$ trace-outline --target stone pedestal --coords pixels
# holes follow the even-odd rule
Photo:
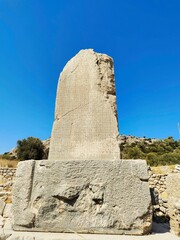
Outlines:
[[[16,180],[13,191],[14,230],[25,231],[65,232],[115,234],[132,234],[139,235],[148,233],[151,228],[150,196],[149,192],[147,170],[146,162],[143,160],[111,160],[99,161],[95,160],[79,161],[56,161],[40,160],[38,161],[30,160],[28,161],[19,163],[16,176]]]

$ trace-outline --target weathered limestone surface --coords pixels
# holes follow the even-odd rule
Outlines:
[[[115,86],[114,79],[114,71],[112,58],[104,54],[99,54],[90,49],[88,50],[82,50],[66,64],[60,76],[58,85],[56,102],[55,119],[51,139],[49,156],[49,160],[105,160],[114,159],[116,160],[120,158],[120,148],[117,140],[118,134]]]
[[[151,228],[150,194],[149,194],[147,170],[146,162],[142,160],[111,160],[100,161],[96,160],[92,161],[89,160],[73,161],[64,160],[60,161],[44,161],[46,160],[36,161],[31,160],[19,163],[16,175],[16,180],[13,191],[14,230],[32,231],[65,232],[92,233],[125,234],[144,234],[149,232]]]
[[[173,174],[169,174],[167,178],[167,184],[168,202],[168,207],[170,219],[170,224],[171,232],[179,236],[180,236],[180,173],[177,173]]]
[[[95,53],[93,50],[82,50],[73,58],[68,62],[60,76],[57,94],[55,116],[50,146],[49,160],[32,161],[21,162],[18,166],[13,192],[13,208],[14,222],[13,226],[14,230],[23,231],[66,232],[91,233],[120,234],[134,234],[138,235],[149,233],[151,229],[151,205],[150,194],[148,185],[147,166],[145,161],[141,160],[120,160],[120,150],[118,142],[118,130],[114,76],[113,61],[108,55]]]

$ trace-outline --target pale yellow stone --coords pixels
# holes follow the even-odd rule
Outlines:
[[[55,115],[55,119],[52,132],[49,156],[49,160],[107,160],[120,159],[120,152],[119,145],[117,140],[118,134],[117,112],[116,105],[116,97],[113,62],[112,58],[104,54],[99,54],[90,49],[88,50],[82,50],[67,63],[60,75],[57,92]]]

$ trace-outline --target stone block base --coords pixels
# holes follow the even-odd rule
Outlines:
[[[20,162],[17,169],[16,178],[13,191],[13,210],[14,220],[13,229],[20,231],[34,231],[57,232],[95,233],[110,234],[125,234],[140,235],[148,233],[151,229],[151,202],[148,183],[147,166],[145,160],[135,160],[85,161],[58,161],[38,160],[40,161],[28,160],[30,161]]]

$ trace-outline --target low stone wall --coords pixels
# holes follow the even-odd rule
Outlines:
[[[14,178],[15,178],[16,170],[15,168],[0,168],[0,239],[2,239],[4,240],[8,238],[9,235],[10,237],[10,233],[12,222],[11,224],[12,218],[12,213],[11,209],[12,205],[12,189]]]
[[[167,188],[166,183],[167,185],[166,179],[168,175],[169,174],[154,174],[150,171],[149,183],[152,200],[153,210],[153,217],[154,221],[159,222],[167,222],[169,221],[168,208],[168,201]]]
[[[171,194],[167,192],[167,179],[169,175],[172,175],[177,176],[176,173],[180,173],[180,165],[176,165],[174,169],[170,171],[166,174],[154,174],[151,169],[150,167],[149,170],[149,183],[152,200],[153,212],[153,220],[156,222],[169,222],[170,218],[169,207],[168,201],[170,197]],[[168,167],[164,166],[165,170],[167,170],[166,168]],[[180,218],[179,220],[179,225],[180,223]],[[173,188],[172,191],[173,193]]]
[[[11,203],[12,199],[11,200],[11,195],[13,183],[14,177],[15,179],[16,168],[0,168],[0,199],[5,199],[3,200],[7,202],[5,203]]]
[[[14,176],[15,178],[16,168],[9,168],[1,167],[0,170],[0,191],[3,190],[2,187],[3,183],[5,183],[9,181],[13,180]]]

